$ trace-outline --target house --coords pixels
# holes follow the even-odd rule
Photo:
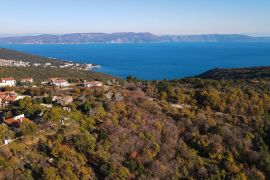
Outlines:
[[[20,82],[23,83],[33,83],[33,78],[24,78],[20,79]]]
[[[53,96],[52,99],[52,101],[63,106],[65,106],[73,102],[73,97],[71,96]]]
[[[65,106],[73,102],[73,97],[71,96],[67,96],[63,97],[57,100],[57,103],[63,105],[61,106]]]
[[[52,98],[52,102],[56,102],[60,100],[61,99],[63,98],[60,96],[53,96]]]
[[[5,119],[4,122],[8,125],[14,127],[19,127],[21,123],[26,121],[28,122],[32,122],[30,119],[26,118],[24,114],[22,114],[17,116],[16,116],[12,118]]]
[[[70,85],[67,80],[66,80],[62,78],[49,78],[47,82],[48,82],[48,85],[60,87],[68,87]]]
[[[42,65],[39,63],[33,63],[33,66],[37,67]]]
[[[46,108],[52,108],[53,106],[54,105],[50,104],[41,103],[40,105]]]
[[[1,106],[5,107],[9,105],[14,103],[16,101],[24,98],[24,96],[20,96],[16,93],[13,91],[7,91],[3,92],[0,92],[0,107],[3,107]]]
[[[3,141],[5,146],[6,145],[12,142],[14,140],[8,139],[4,139]]]
[[[51,63],[45,63],[44,66],[51,66]]]
[[[89,82],[84,82],[82,85],[85,87],[101,87],[102,86],[102,82],[96,81],[93,81]]]
[[[14,78],[10,77],[6,78],[0,78],[0,87],[9,87],[7,86],[11,87],[16,85],[16,80]]]

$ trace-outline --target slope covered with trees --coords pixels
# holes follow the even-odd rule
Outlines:
[[[31,64],[36,63],[53,63],[51,64],[56,65],[58,64],[63,62],[61,60],[57,60],[48,58],[42,57],[35,55],[28,54],[17,51],[12,50],[4,48],[0,48],[0,59],[15,60],[27,62],[30,62]]]
[[[107,75],[102,73],[91,71],[73,69],[65,68],[59,68],[39,67],[0,67],[0,78],[7,77],[13,77],[19,80],[22,78],[27,78],[31,77],[35,80],[34,81],[39,83],[48,79],[49,78],[56,77],[60,77],[66,79],[76,79],[89,80],[93,80],[97,79],[103,81],[110,79],[113,79],[113,76]]]
[[[32,65],[35,63],[39,63],[43,64],[48,63],[52,64],[46,67],[41,66],[37,67],[33,66],[27,67],[17,67],[13,66],[13,67],[6,66],[0,67],[0,78],[7,77],[13,77],[17,79],[32,77],[35,82],[40,82],[52,77],[61,77],[67,79],[76,79],[91,80],[98,79],[103,81],[104,80],[112,79],[113,77],[105,74],[92,71],[82,70],[74,68],[69,67],[65,68],[60,68],[59,65],[64,65],[62,64],[66,61],[47,58],[16,51],[3,48],[0,48],[0,59],[11,60],[19,61],[28,62]]]
[[[244,80],[220,80],[187,79],[174,81],[164,81],[142,82],[134,78],[129,78],[127,83],[120,85],[112,85],[108,88],[84,89],[75,88],[64,92],[58,89],[17,89],[16,91],[32,96],[46,94],[52,95],[67,94],[73,96],[74,102],[68,106],[71,110],[66,112],[58,104],[46,110],[40,105],[41,101],[27,98],[20,101],[10,109],[4,109],[5,113],[10,116],[14,113],[24,113],[35,122],[35,127],[24,124],[16,134],[0,124],[5,135],[16,136],[24,135],[23,139],[14,142],[0,149],[0,178],[37,179],[180,179],[267,179],[270,175],[269,130],[270,118],[270,94],[269,81],[265,80],[255,83]],[[47,98],[42,100],[45,104],[51,101]],[[64,119],[64,125],[60,119]]]
[[[268,66],[262,66],[264,67],[259,67],[241,68],[222,69],[220,69],[218,68],[210,70],[198,76],[198,77],[206,79],[261,79],[270,78],[270,67]]]

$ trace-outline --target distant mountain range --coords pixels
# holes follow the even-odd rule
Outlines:
[[[59,35],[50,35],[48,34],[32,36],[8,37],[4,37],[0,38],[0,44],[75,44],[98,43],[149,43],[172,42],[270,42],[270,37],[254,37],[245,35],[235,34],[219,34],[197,35],[156,35],[149,33],[137,33],[129,32],[127,33],[110,33],[112,34],[104,33],[78,33]]]

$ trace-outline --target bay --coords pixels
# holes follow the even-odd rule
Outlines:
[[[94,69],[97,71],[124,78],[129,75],[135,76],[141,79],[148,80],[174,79],[198,75],[199,74],[214,68],[233,68],[242,67],[265,66],[270,66],[270,43],[141,43],[139,44],[10,44],[0,45],[0,47],[12,49],[46,57],[60,58],[61,59],[77,62],[98,64],[102,67]]]

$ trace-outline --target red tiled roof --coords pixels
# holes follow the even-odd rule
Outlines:
[[[12,77],[7,77],[9,78],[1,78],[1,80],[16,80]]]
[[[57,81],[67,81],[65,79],[61,78],[49,78],[48,81],[54,81],[52,82]]]
[[[14,118],[10,118],[3,121],[6,123],[6,124],[14,126],[14,125],[17,126],[21,124],[21,122],[25,122],[24,121],[32,123],[30,122],[33,122],[29,119],[24,117],[22,118],[20,119],[22,120],[15,120]]]
[[[0,99],[2,99],[2,101],[7,101],[11,102],[15,101],[17,97],[18,97],[16,93],[12,91],[7,91],[3,92],[0,92]]]
[[[21,81],[32,81],[34,79],[32,78],[22,78]]]
[[[14,102],[17,97],[18,96],[8,96],[4,98],[3,99],[3,100],[12,102],[13,100]]]

